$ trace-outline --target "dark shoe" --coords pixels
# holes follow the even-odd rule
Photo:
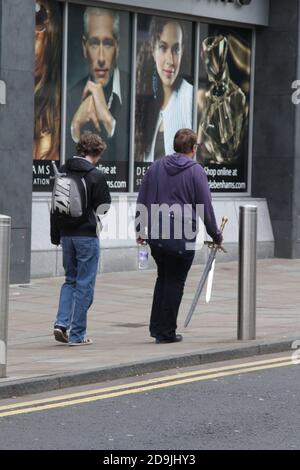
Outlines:
[[[169,338],[162,339],[156,338],[156,344],[161,344],[177,342],[181,342],[183,340],[183,336],[181,334],[177,334],[176,336]]]
[[[64,343],[68,343],[68,336],[66,328],[61,326],[55,325],[54,327],[54,331],[53,333],[56,341]]]

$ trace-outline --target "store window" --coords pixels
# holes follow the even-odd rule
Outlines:
[[[135,136],[135,162],[134,191],[138,190],[144,174],[153,161],[164,155],[173,153],[173,141],[176,131],[181,128],[193,128],[193,78],[194,74],[193,67],[193,23],[172,18],[144,15],[138,15],[137,40],[136,87]]]
[[[201,144],[198,153],[199,162],[203,165],[207,174],[211,191],[217,192],[244,192],[248,190],[247,183],[249,128],[251,53],[252,31],[234,27],[200,24],[200,59],[199,82],[197,97],[198,117],[198,140]]]
[[[61,98],[61,69],[62,47],[62,17],[61,4],[54,0],[36,0],[35,7],[36,16],[35,35],[35,80],[34,103],[35,111],[34,134],[33,161],[33,189],[36,191],[49,191],[50,186],[51,160],[59,161],[60,153]]]
[[[99,134],[106,142],[107,148],[103,156],[99,167],[104,173],[111,191],[128,191],[130,101],[131,35],[130,13],[112,10],[101,7],[70,4],[68,19],[68,52],[67,75],[66,159],[71,158],[75,153],[75,146],[82,131],[89,130]]]
[[[128,192],[130,187],[129,176],[130,135],[133,134],[134,146],[132,150],[134,161],[133,190],[138,191],[143,177],[152,162],[164,155],[173,153],[173,137],[179,128],[197,128],[199,144],[198,160],[206,170],[211,191],[229,193],[248,192],[249,125],[252,30],[229,26],[200,23],[199,51],[195,51],[196,37],[196,23],[169,17],[144,14],[137,14],[136,75],[136,88],[132,87],[131,76],[133,13],[84,4],[68,3],[67,13],[68,33],[66,48],[65,122],[61,123],[62,83],[62,13],[66,3],[55,0],[36,0],[35,57],[35,111],[33,165],[33,191],[51,191],[51,159],[60,163],[60,156],[64,154],[66,160],[76,154],[75,147],[81,133],[86,130],[99,133],[108,145],[99,166],[105,175],[111,192]],[[194,55],[199,53],[198,90],[194,90]],[[131,93],[135,93],[135,109],[130,109]],[[61,149],[61,126],[63,126],[65,148]],[[134,129],[130,128],[131,112],[135,118]],[[197,115],[197,122],[192,121]]]

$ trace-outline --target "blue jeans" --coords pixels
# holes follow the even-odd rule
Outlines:
[[[58,311],[55,324],[69,329],[69,342],[79,342],[83,340],[86,334],[87,322],[87,312],[93,301],[95,283],[100,252],[99,238],[94,237],[72,236],[62,237],[63,259],[63,264],[65,272],[65,282],[61,289]]]

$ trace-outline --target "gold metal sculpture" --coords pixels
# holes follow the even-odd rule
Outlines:
[[[205,151],[205,156],[210,163],[217,163],[221,164],[232,163],[237,160],[243,139],[246,119],[248,113],[248,109],[246,96],[242,89],[231,80],[227,63],[228,47],[228,39],[222,35],[214,37],[209,37],[204,40],[202,44],[202,56],[208,78],[211,85],[202,100],[202,114],[198,131],[198,139]]]

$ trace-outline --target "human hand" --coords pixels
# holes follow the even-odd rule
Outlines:
[[[214,239],[209,241],[205,241],[204,244],[208,246],[208,248],[215,249],[215,248],[219,249],[223,251],[223,239],[224,241],[222,234],[219,234],[221,235]]]
[[[93,97],[96,114],[99,123],[102,122],[109,136],[112,135],[114,119],[108,108],[105,97],[102,84],[100,83],[95,83],[89,80],[86,85],[83,92],[82,99],[83,100],[90,96]]]
[[[214,239],[214,244],[217,245],[222,245],[224,239],[222,234],[220,234],[220,235],[215,241]]]
[[[81,127],[88,122],[92,122],[97,130],[100,132],[100,126],[97,117],[93,97],[94,96],[90,95],[85,98],[81,103],[73,118],[71,125],[71,131],[72,137],[75,142],[78,142],[80,137],[81,131]]]

